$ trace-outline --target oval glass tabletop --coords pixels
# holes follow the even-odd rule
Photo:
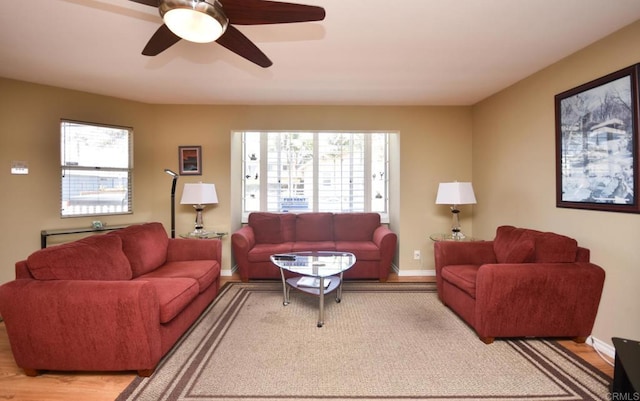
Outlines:
[[[276,254],[271,256],[271,261],[277,266],[288,271],[306,276],[315,277],[326,277],[336,275],[343,272],[353,266],[356,260],[354,254],[347,252],[321,251],[310,251],[306,252],[295,252],[283,254]]]

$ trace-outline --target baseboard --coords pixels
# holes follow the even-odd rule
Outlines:
[[[592,336],[589,336],[586,342],[594,348],[597,352],[602,354],[612,359],[612,361],[615,357],[615,348],[611,345],[596,338]]]
[[[400,276],[406,276],[427,277],[432,277],[436,275],[434,270],[405,270],[399,271],[401,270],[395,270],[399,277]]]

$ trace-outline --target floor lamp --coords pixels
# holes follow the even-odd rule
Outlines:
[[[176,183],[178,178],[178,174],[173,171],[169,169],[164,169],[164,172],[173,177],[171,191],[171,238],[175,238],[175,195]]]

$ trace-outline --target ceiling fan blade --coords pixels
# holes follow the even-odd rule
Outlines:
[[[158,6],[158,0],[129,0],[140,4],[156,7]]]
[[[176,36],[164,23],[154,34],[150,39],[145,47],[142,52],[143,55],[150,56],[154,56],[159,54],[179,41],[180,37]]]
[[[273,64],[269,58],[252,42],[236,28],[229,24],[224,34],[215,41],[229,50],[250,61],[264,68],[271,66]]]
[[[230,23],[241,25],[253,25],[317,21],[325,19],[325,11],[322,7],[264,0],[219,0],[223,7],[225,13],[229,19]]]

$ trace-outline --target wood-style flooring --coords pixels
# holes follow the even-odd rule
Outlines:
[[[74,400],[91,401],[112,401],[120,394],[135,377],[134,372],[105,373],[93,372],[89,373],[49,372],[36,377],[27,377],[16,365],[11,352],[4,321],[0,325],[0,400],[8,399],[12,400],[29,401],[59,400],[64,401]],[[576,344],[571,341],[561,341],[562,345],[578,355],[611,377],[613,373],[613,367],[606,362],[588,344]],[[388,281],[397,282],[411,281],[409,282],[433,281],[433,277],[399,277],[395,275],[391,275]],[[228,281],[238,281],[238,277],[223,277],[223,284]]]

